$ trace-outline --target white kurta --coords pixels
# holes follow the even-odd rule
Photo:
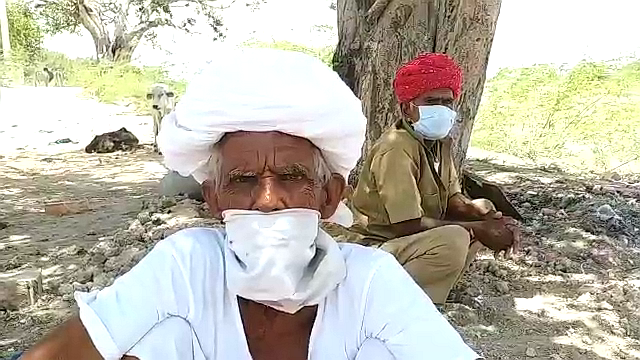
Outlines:
[[[98,292],[76,293],[81,319],[97,349],[106,360],[118,360],[125,354],[135,355],[142,360],[182,360],[186,359],[209,360],[251,360],[240,315],[236,296],[229,292],[225,283],[224,231],[217,229],[194,228],[181,231],[160,242],[139,264],[109,287]],[[318,305],[318,312],[311,334],[309,349],[309,360],[351,360],[365,358],[369,360],[404,359],[470,360],[478,358],[435,307],[430,300],[393,257],[385,252],[352,244],[340,244],[347,268],[347,275],[343,282]]]

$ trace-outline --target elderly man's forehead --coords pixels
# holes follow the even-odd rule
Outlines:
[[[278,132],[236,132],[225,135],[220,144],[220,148],[225,168],[233,168],[239,166],[243,167],[256,165],[261,166],[265,163],[276,162],[272,165],[279,166],[285,166],[291,164],[300,164],[306,167],[312,165],[315,146],[309,140],[302,138]]]
[[[309,140],[299,137],[275,131],[265,132],[257,132],[240,131],[226,134],[220,142],[220,145],[223,149],[227,147],[233,147],[239,145],[250,147],[258,146],[263,147],[273,146],[276,147],[293,147],[302,150],[308,150],[312,151],[315,147]]]
[[[417,98],[419,99],[454,99],[454,95],[453,91],[449,88],[437,88],[432,90],[431,90],[424,93]]]

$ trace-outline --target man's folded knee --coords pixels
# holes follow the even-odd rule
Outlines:
[[[464,227],[457,225],[447,225],[431,229],[411,236],[417,237],[416,240],[421,243],[430,248],[440,248],[445,247],[451,249],[452,251],[459,250],[465,253],[470,245],[471,241],[470,233]]]
[[[447,225],[431,230],[432,231],[438,231],[438,235],[442,243],[438,247],[438,253],[442,256],[446,258],[447,263],[448,263],[455,267],[460,267],[464,266],[471,240],[471,236],[467,230],[461,226],[455,225]]]
[[[466,248],[470,245],[471,237],[469,231],[463,227],[458,225],[447,225],[428,230],[426,234],[433,238],[437,238],[444,243],[462,247]]]

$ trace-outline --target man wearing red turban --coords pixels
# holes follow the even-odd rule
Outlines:
[[[456,120],[455,106],[461,92],[462,76],[460,68],[453,59],[444,54],[427,53],[419,56],[401,67],[397,72],[393,84],[403,117],[380,137],[368,154],[353,197],[353,207],[360,216],[352,229],[363,235],[359,242],[385,250],[393,254],[436,304],[444,304],[453,286],[474,258],[476,253],[483,245],[497,252],[509,251],[519,244],[519,233],[514,220],[499,213],[488,200],[471,200],[462,195],[459,179],[452,160],[450,132]]]

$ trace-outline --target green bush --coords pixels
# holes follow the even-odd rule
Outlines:
[[[113,63],[103,62],[97,63],[91,59],[71,59],[60,53],[44,51],[42,58],[38,62],[25,66],[25,81],[28,85],[33,83],[33,73],[45,67],[60,71],[64,74],[64,85],[82,87],[91,95],[106,103],[126,103],[135,105],[139,112],[145,113],[149,112],[149,104],[146,98],[147,92],[154,83],[163,83],[169,86],[178,96],[184,93],[186,86],[184,81],[171,79],[165,70],[160,67],[140,67],[126,63]]]
[[[7,3],[7,13],[11,46],[13,51],[18,58],[26,58],[27,61],[35,61],[41,54],[44,35],[41,27],[37,21],[35,13],[28,3],[22,0],[12,0]]]
[[[19,85],[24,82],[24,64],[27,62],[25,53],[19,50],[12,52],[12,57],[6,58],[0,54],[0,86],[10,86]]]
[[[183,94],[186,86],[184,82],[174,81],[168,77],[166,71],[159,67],[139,67],[128,64],[109,64],[101,63],[96,65],[78,67],[76,71],[69,76],[69,84],[82,87],[102,101],[107,103],[126,102],[133,103],[139,110],[148,111],[149,106],[145,96],[154,83],[165,83],[177,94]]]
[[[518,69],[504,69],[487,82],[472,136],[472,145],[485,149],[536,160],[552,160],[580,170],[607,171],[627,161],[632,160],[640,153],[640,59],[625,63],[620,61],[602,62],[582,62],[570,69],[548,65],[539,65]]]
[[[7,3],[7,13],[11,47],[11,56],[5,56],[0,51],[0,86],[11,86],[23,84],[25,75],[24,69],[30,64],[38,61],[42,53],[42,42],[44,37],[42,29],[36,19],[35,14],[29,4],[22,0],[14,0]]]
[[[171,79],[165,70],[160,67],[140,67],[125,63],[96,62],[91,59],[70,59],[63,54],[44,50],[37,59],[22,59],[13,63],[12,68],[23,76],[22,84],[33,85],[35,73],[46,67],[63,73],[65,78],[64,85],[82,87],[91,95],[104,102],[111,103],[133,103],[141,113],[149,113],[149,104],[145,96],[152,84],[157,83],[167,84],[175,92],[178,97],[186,91],[186,81]],[[254,42],[246,43],[245,46],[252,47],[268,47],[303,52],[317,57],[330,66],[334,48],[330,47],[316,49],[285,41],[269,43]]]

